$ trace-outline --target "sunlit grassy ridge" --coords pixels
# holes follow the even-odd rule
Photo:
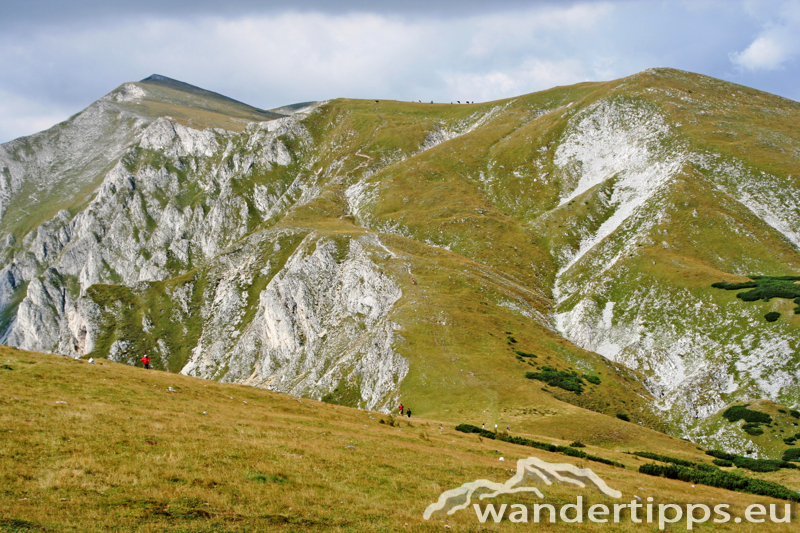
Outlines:
[[[697,463],[709,463],[711,458],[689,443],[644,430],[642,440],[616,450],[588,445],[581,451],[625,464],[623,469],[455,431],[454,426],[428,418],[395,419],[393,427],[385,415],[291,397],[239,385],[221,384],[158,371],[148,371],[99,359],[95,365],[62,357],[0,348],[0,399],[0,531],[177,531],[210,532],[261,531],[440,531],[445,523],[455,530],[477,531],[479,524],[472,509],[424,522],[422,513],[443,491],[480,478],[503,482],[514,473],[516,459],[534,456],[549,462],[566,462],[593,469],[609,486],[623,492],[623,501],[652,496],[657,503],[731,503],[732,512],[742,517],[745,505],[780,501],[642,475],[635,472],[646,461],[620,451],[650,450]],[[590,503],[615,503],[599,493],[556,485],[544,489],[546,503],[565,504],[581,495]],[[752,475],[800,489],[796,470]],[[572,442],[549,437],[549,431],[522,433],[513,428],[511,434],[566,447]],[[499,497],[494,503],[536,503],[541,501],[525,495]],[[720,531],[761,531],[763,526],[714,525]],[[603,526],[560,524],[551,527],[562,531],[593,530]],[[625,521],[618,526],[620,531],[639,531],[642,526]],[[490,526],[499,532],[519,529],[507,522]],[[770,531],[792,531],[795,524],[770,526]]]

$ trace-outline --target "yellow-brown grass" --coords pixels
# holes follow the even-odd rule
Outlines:
[[[387,415],[315,402],[237,385],[223,384],[101,361],[94,365],[54,355],[39,354],[0,347],[0,531],[396,531],[477,531],[480,525],[472,509],[423,521],[422,512],[443,491],[480,478],[501,482],[512,476],[516,460],[533,455],[549,462],[567,462],[592,469],[612,487],[623,492],[623,501],[653,496],[656,503],[729,503],[740,517],[746,504],[784,502],[641,475],[633,471],[644,461],[618,451],[590,446],[586,451],[626,464],[622,469],[465,434],[432,419],[402,419],[397,426],[379,423]],[[555,486],[544,490],[547,503],[570,503],[579,494],[591,503],[614,503],[598,493]],[[497,532],[532,527],[569,531],[608,527],[590,524],[520,525],[505,522],[489,526]],[[698,460],[708,459],[681,440],[671,450],[653,449],[649,451]],[[793,525],[714,526],[723,531],[793,531]],[[795,472],[777,474],[784,484],[796,489],[800,482]],[[496,503],[537,503],[529,496],[501,497]],[[629,521],[615,526],[620,531],[655,530]],[[530,434],[530,437],[565,444],[557,440]]]

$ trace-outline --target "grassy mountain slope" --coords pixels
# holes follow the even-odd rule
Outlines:
[[[687,442],[640,428],[642,440],[609,447],[586,446],[585,451],[626,465],[624,469],[457,432],[449,425],[427,417],[404,418],[393,426],[379,423],[386,415],[313,401],[237,385],[216,383],[166,372],[148,371],[99,359],[95,365],[63,357],[4,348],[0,349],[2,397],[0,455],[0,530],[7,531],[232,531],[335,531],[390,530],[435,531],[446,525],[452,529],[476,531],[479,525],[472,509],[423,521],[423,510],[443,492],[479,478],[503,482],[513,474],[516,460],[532,456],[551,462],[567,462],[592,469],[613,488],[622,491],[622,502],[653,496],[656,503],[730,503],[732,514],[743,517],[745,506],[755,503],[783,505],[782,501],[635,473],[647,461],[621,452],[646,451],[708,464],[710,458]],[[543,489],[546,504],[572,503],[579,494],[589,503],[615,503],[591,489],[577,490],[556,484]],[[745,475],[779,482],[793,489],[800,488],[797,470]],[[764,525],[715,524],[715,531],[755,531]],[[495,503],[538,503],[534,496],[499,497]],[[541,432],[521,435],[562,445],[570,444]],[[626,520],[616,526],[622,531],[638,531],[642,526]],[[519,526],[506,522],[490,526],[497,531],[516,530]],[[550,529],[573,531],[576,525],[559,522]],[[791,531],[792,525],[771,524],[773,531]],[[586,523],[581,529],[608,527]]]
[[[453,105],[339,99],[272,122],[242,126],[262,111],[169,83],[128,83],[107,97],[108,104],[148,118],[109,174],[91,174],[85,183],[102,183],[89,208],[72,217],[72,211],[14,242],[29,255],[8,257],[9,273],[28,260],[39,270],[8,290],[8,315],[17,319],[10,337],[18,346],[134,362],[148,351],[160,368],[283,391],[352,406],[389,410],[400,400],[414,403],[420,414],[451,422],[492,423],[600,444],[639,439],[642,424],[713,444],[726,442],[701,423],[733,402],[763,397],[794,409],[799,406],[797,318],[782,300],[746,303],[710,284],[751,274],[783,275],[800,272],[800,241],[796,120],[800,104],[694,74],[658,68],[613,82],[580,84],[485,104]],[[546,367],[584,379],[582,394],[524,377]],[[757,455],[776,454],[774,443],[740,442]],[[767,324],[762,315],[775,308],[783,311],[780,321]],[[52,316],[59,327],[46,332],[41,316]],[[626,413],[634,425],[611,417]],[[564,422],[582,416],[584,424]]]
[[[249,122],[271,120],[285,116],[278,113],[262,110],[213,92],[166,77],[155,74],[132,85],[146,93],[133,102],[129,101],[123,103],[155,117],[169,116],[179,123],[200,129],[210,127],[220,128],[233,131],[242,131]]]

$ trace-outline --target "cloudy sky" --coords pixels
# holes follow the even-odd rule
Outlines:
[[[0,143],[45,129],[69,117],[124,82],[138,80],[157,73],[206,88],[265,109],[295,102],[341,97],[436,101],[469,100],[486,101],[589,80],[607,80],[626,76],[650,67],[671,67],[702,73],[800,100],[800,1],[573,1],[390,0],[227,0],[221,8],[217,0],[29,0],[0,2]]]

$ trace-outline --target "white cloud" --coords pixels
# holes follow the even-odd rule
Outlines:
[[[0,90],[0,143],[19,137],[36,133],[68,118],[74,112],[67,108],[42,102],[38,100],[31,99],[24,96],[7,92]]]
[[[733,64],[743,70],[754,72],[759,71],[772,71],[784,68],[785,64],[798,55],[800,44],[800,2],[795,1],[778,4],[772,4],[773,10],[764,9],[768,6],[761,2],[747,4],[749,14],[756,19],[762,20],[763,28],[744,51],[731,53],[729,57]]]
[[[744,51],[731,54],[731,61],[736,65],[742,68],[753,71],[760,70],[774,70],[779,68],[789,59],[795,54],[791,41],[795,39],[783,37],[779,32],[773,32],[773,35],[762,35],[756,38]]]
[[[551,61],[539,59],[528,59],[517,68],[485,73],[466,73],[462,72],[446,73],[442,75],[447,87],[447,92],[452,100],[487,101],[516,96],[561,85],[567,85],[589,80],[592,76],[581,61],[570,59],[559,61]]]
[[[484,57],[511,49],[527,47],[530,52],[535,52],[543,47],[549,47],[554,42],[561,41],[567,36],[573,37],[577,34],[596,29],[601,22],[612,14],[614,8],[606,2],[597,4],[580,4],[564,7],[547,6],[536,10],[482,16],[468,21],[464,26],[470,43],[466,51],[469,56]]]
[[[49,21],[38,25],[10,25],[0,35],[0,142],[29,133],[76,112],[118,85],[157,73],[213,90],[258,107],[268,108],[295,102],[339,97],[437,101],[464,100],[487,101],[581,81],[614,79],[654,66],[670,66],[717,76],[795,97],[798,85],[797,73],[790,67],[800,44],[793,35],[800,35],[800,2],[763,3],[747,12],[748,4],[715,0],[687,2],[571,1],[516,2],[506,9],[476,9],[454,2],[432,14],[418,10],[383,11],[377,2],[374,10],[278,11],[265,12],[226,10],[223,15],[195,14],[180,16],[142,10],[133,15],[81,19],[81,23]],[[738,70],[730,75],[732,63]]]

